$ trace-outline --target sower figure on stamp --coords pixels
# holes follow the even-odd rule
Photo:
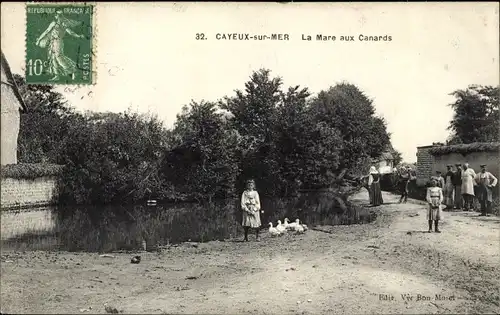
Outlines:
[[[480,203],[481,207],[481,216],[485,216],[491,211],[492,195],[492,190],[496,185],[498,181],[496,177],[492,174],[486,170],[486,165],[482,164],[481,166],[481,172],[475,175],[475,180],[478,185],[478,195],[477,197]]]
[[[463,203],[461,190],[462,182],[461,175],[462,177],[462,168],[461,164],[457,164],[455,165],[457,169],[454,173],[453,178],[452,176],[452,181],[454,188],[454,208],[457,209],[462,209]]]
[[[49,24],[48,28],[40,35],[36,42],[36,45],[42,48],[47,48],[48,64],[48,72],[55,76],[49,80],[52,81],[59,80],[60,76],[71,76],[74,81],[74,75],[77,69],[77,63],[64,54],[64,38],[66,33],[76,38],[84,38],[84,35],[77,34],[70,29],[79,25],[79,22],[67,18],[62,15],[62,11],[57,11],[55,15],[55,20]]]
[[[442,203],[444,198],[443,193],[441,188],[437,186],[437,182],[436,179],[431,179],[430,186],[427,190],[426,199],[429,205],[427,213],[427,217],[429,228],[428,232],[431,233],[432,231],[432,225],[434,220],[435,232],[440,233],[438,225],[439,222],[442,218]]]
[[[264,212],[261,209],[260,198],[258,193],[255,189],[255,182],[252,180],[248,180],[246,189],[243,193],[241,199],[241,205],[243,212],[242,227],[243,225],[245,236],[243,241],[248,241],[248,233],[251,227],[252,228],[256,229],[256,241],[259,241],[259,229],[261,225],[260,214]]]

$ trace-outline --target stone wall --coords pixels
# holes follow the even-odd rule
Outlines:
[[[57,195],[57,182],[56,178],[48,177],[41,177],[33,180],[6,178],[2,178],[1,183],[1,208],[6,209],[41,206],[55,204],[55,198]]]
[[[464,155],[457,153],[451,153],[443,155],[434,156],[433,171],[434,172],[438,170],[444,173],[446,172],[446,165],[451,164],[462,163],[460,164],[468,163],[471,168],[475,170],[476,173],[480,171],[480,165],[485,163],[488,167],[488,171],[490,172],[498,178],[499,174],[500,158],[497,152],[472,152]]]
[[[418,186],[424,185],[429,179],[433,173],[434,163],[434,156],[429,153],[429,149],[435,147],[432,145],[428,146],[417,147],[417,167],[416,174],[417,178],[416,182]]]
[[[429,153],[429,149],[436,147],[431,145],[432,146],[417,147],[417,185],[421,186],[425,184],[436,171],[440,171],[444,174],[447,170],[446,166],[450,164],[454,165],[458,163],[463,164],[468,163],[469,167],[473,168],[476,172],[480,172],[480,165],[484,164],[488,165],[488,170],[498,178],[500,174],[499,170],[500,164],[500,158],[498,152],[485,151],[479,152],[470,152],[465,154],[457,153],[449,153],[435,156]]]

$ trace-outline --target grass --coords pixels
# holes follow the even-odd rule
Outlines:
[[[159,205],[155,207],[138,206],[120,207],[106,207],[96,208],[82,207],[55,209],[54,213],[65,213],[61,210],[69,210],[72,214],[65,216],[51,216],[49,212],[22,212],[18,214],[2,214],[2,246],[17,249],[44,249],[48,247],[71,251],[110,252],[120,250],[134,250],[142,247],[142,241],[146,240],[149,249],[155,249],[159,246],[187,241],[201,242],[230,239],[238,236],[242,233],[241,218],[237,200],[225,200],[204,204],[189,204]],[[328,194],[307,194],[300,198],[278,199],[262,199],[262,208],[265,212],[261,216],[262,228],[267,228],[267,222],[275,222],[286,217],[293,221],[296,217],[310,226],[319,225],[335,225],[367,223],[375,219],[374,213],[368,209],[350,204],[347,209],[342,210]],[[95,218],[90,217],[88,213],[97,211],[103,215]]]

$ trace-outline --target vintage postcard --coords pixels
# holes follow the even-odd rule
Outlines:
[[[500,137],[499,4],[495,2],[346,3],[52,2],[1,2],[1,210],[0,215],[1,313],[269,314],[499,314],[500,252]]]

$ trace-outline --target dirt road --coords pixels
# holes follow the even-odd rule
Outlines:
[[[157,253],[142,253],[141,264],[130,264],[131,254],[116,254],[111,258],[102,258],[97,254],[56,252],[2,253],[1,276],[1,313],[105,313],[105,305],[127,313],[182,313],[323,314],[327,313],[348,314],[499,313],[500,257],[499,243],[500,221],[497,217],[478,217],[477,213],[447,213],[441,227],[442,233],[424,233],[427,229],[424,206],[416,203],[397,204],[397,197],[384,193],[386,204],[380,207],[381,213],[375,223],[363,225],[319,227],[322,231],[310,230],[304,235],[291,235],[275,238],[264,235],[262,241],[244,243],[237,241],[215,242],[193,245],[187,244],[169,248]],[[364,192],[354,196],[359,200],[366,200],[368,195]]]

